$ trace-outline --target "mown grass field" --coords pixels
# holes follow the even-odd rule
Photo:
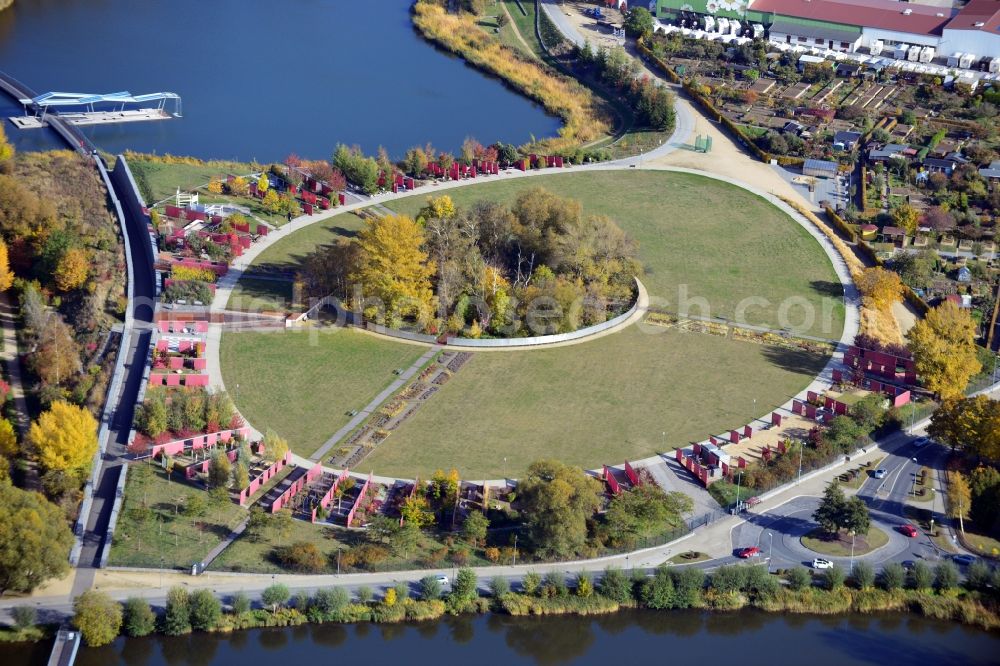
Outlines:
[[[817,241],[783,212],[757,196],[729,184],[696,175],[649,171],[594,172],[590,171],[490,182],[447,191],[459,207],[483,199],[511,201],[523,190],[539,186],[582,203],[584,214],[609,215],[639,243],[639,254],[646,271],[642,279],[651,296],[652,305],[675,311],[681,302],[691,303],[690,313],[734,318],[738,304],[745,299],[756,299],[744,312],[744,323],[780,328],[784,322],[803,329],[798,332],[837,340],[843,330],[844,312],[841,287],[831,264]],[[427,196],[413,196],[385,203],[391,209],[413,216],[424,204]],[[801,304],[806,302],[813,315],[812,326],[800,326],[806,322]],[[707,308],[692,304],[702,298]],[[784,303],[787,317],[779,316]]]
[[[249,277],[242,277],[232,290],[228,307],[243,311],[287,312],[291,304],[293,284],[291,280],[269,279],[264,279]]]
[[[803,353],[726,340],[717,336],[635,325],[619,333],[572,346],[517,352],[480,352],[420,409],[357,467],[357,471],[408,477],[418,474],[424,478],[438,468],[456,467],[464,479],[502,478],[507,457],[506,474],[515,478],[535,459],[550,457],[588,468],[642,458],[687,444],[741,425],[784,402],[809,383],[827,359]]]
[[[221,343],[220,358],[227,389],[243,415],[259,430],[273,429],[288,441],[294,452],[309,456],[350,419],[349,412],[363,407],[395,379],[394,370],[409,367],[425,350],[420,346],[388,341],[355,330],[328,328],[314,331],[241,332],[224,334]]]

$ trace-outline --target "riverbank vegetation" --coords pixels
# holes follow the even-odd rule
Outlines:
[[[548,111],[560,117],[564,124],[556,138],[542,140],[536,144],[539,149],[556,151],[562,149],[573,148],[601,138],[611,132],[612,123],[609,111],[591,91],[570,77],[559,74],[536,61],[529,59],[484,32],[477,26],[475,15],[466,12],[450,13],[440,3],[433,0],[417,0],[413,7],[413,21],[418,30],[429,40],[459,55],[475,66],[497,76],[516,89],[539,103]]]
[[[480,582],[473,568],[459,570],[447,593],[433,576],[412,585],[401,583],[379,590],[360,586],[352,596],[346,589],[335,587],[294,594],[285,584],[275,584],[262,591],[256,609],[247,594],[238,593],[227,599],[226,606],[207,589],[191,593],[181,586],[170,589],[162,612],[156,614],[146,601],[132,597],[123,606],[101,592],[91,591],[77,599],[73,621],[90,647],[108,644],[120,633],[136,638],[157,631],[173,637],[195,631],[225,632],[255,627],[276,627],[328,622],[354,623],[359,622],[390,623],[412,620],[432,620],[448,615],[491,612],[518,616],[560,614],[595,615],[635,607],[661,611],[695,609],[725,612],[751,607],[769,612],[817,614],[907,612],[993,630],[1000,627],[997,592],[1000,575],[997,570],[970,578],[961,586],[954,565],[946,562],[931,570],[922,563],[908,576],[899,564],[890,564],[877,576],[868,564],[859,563],[849,577],[836,566],[815,579],[804,566],[772,575],[764,566],[724,565],[709,574],[697,568],[663,566],[650,573],[607,568],[596,578],[585,572],[568,577],[560,571],[525,574],[515,592],[506,578],[494,578],[487,583],[488,595],[480,596]]]
[[[369,219],[355,240],[328,245],[306,265],[306,286],[317,297],[333,294],[363,310],[366,319],[397,328],[411,324],[428,333],[459,333],[476,338],[482,336],[515,337],[567,332],[602,322],[626,310],[635,299],[634,278],[641,271],[634,242],[608,216],[583,216],[579,202],[561,198],[539,187],[523,191],[511,206],[482,201],[458,210],[448,195],[430,199],[414,218],[394,215]]]

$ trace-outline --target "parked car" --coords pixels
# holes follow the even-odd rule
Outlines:
[[[884,479],[888,474],[887,470],[883,468],[878,468],[873,473],[873,477],[876,479]]]
[[[450,582],[449,578],[445,575],[440,575],[436,576],[437,583],[444,589],[450,589]]]
[[[913,560],[906,560],[902,562],[902,567],[907,571],[911,571],[915,566],[915,561]]]
[[[832,568],[833,564],[830,560],[828,560],[821,558],[816,558],[813,560],[812,567],[815,569],[827,569]]]
[[[955,554],[952,558],[955,563],[960,565],[967,566],[971,564],[976,561],[976,557],[968,554]]]
[[[747,559],[753,557],[759,556],[761,552],[759,548],[754,546],[749,547],[745,547],[737,550],[736,555],[740,558]]]
[[[914,538],[918,536],[918,531],[913,525],[909,524],[904,524],[899,527],[899,531],[904,535],[911,538]]]
[[[927,437],[921,437],[913,441],[914,446],[919,448],[925,446],[930,443],[931,440]]]

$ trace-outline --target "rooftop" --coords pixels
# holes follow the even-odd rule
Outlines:
[[[895,0],[752,0],[749,7],[756,11],[854,26],[879,28],[913,34],[940,35],[943,28],[951,18],[951,9],[899,2]],[[999,4],[1000,0],[972,0],[994,5]]]
[[[982,30],[1000,34],[1000,0],[971,0],[955,17],[948,22],[945,28],[951,30]]]

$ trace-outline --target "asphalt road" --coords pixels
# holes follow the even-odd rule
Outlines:
[[[913,481],[921,466],[939,469],[943,467],[948,450],[934,443],[918,449],[913,443],[917,437],[898,431],[880,443],[888,453],[878,467],[887,471],[885,478],[876,480],[871,469],[857,494],[869,505],[872,524],[885,532],[890,537],[886,544],[865,555],[855,555],[854,561],[866,561],[878,568],[890,562],[925,560],[933,565],[948,555],[935,546],[923,531],[918,531],[918,537],[907,537],[900,530],[901,526],[911,522],[903,516],[908,496],[914,489]],[[797,497],[766,513],[748,515],[746,523],[734,528],[732,538],[734,549],[755,545],[761,550],[760,559],[765,562],[769,556],[772,568],[785,568],[798,565],[810,566],[815,556],[827,559],[846,569],[851,568],[851,557],[821,556],[802,545],[801,538],[817,526],[811,516],[820,503],[820,497]],[[940,521],[944,517],[937,514],[936,519]]]

